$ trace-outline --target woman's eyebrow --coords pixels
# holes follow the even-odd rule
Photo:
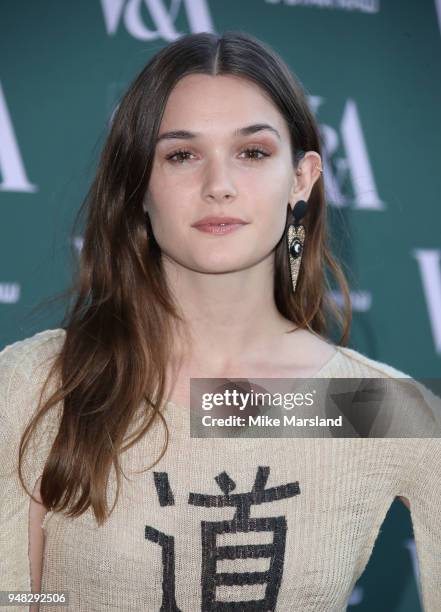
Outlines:
[[[279,133],[272,125],[261,123],[259,123],[239,128],[233,132],[233,136],[246,136],[264,130],[272,131],[280,140],[281,138]],[[166,132],[158,136],[156,143],[157,143],[163,140],[180,139],[186,140],[195,138],[201,135],[201,133],[193,132],[185,130],[174,130],[172,131]]]

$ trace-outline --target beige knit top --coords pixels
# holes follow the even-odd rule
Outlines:
[[[74,519],[49,511],[44,518],[45,544],[41,592],[68,592],[68,607],[44,606],[44,610],[100,611],[224,611],[335,612],[346,610],[353,587],[365,569],[386,514],[397,495],[409,498],[425,612],[441,612],[441,438],[190,438],[188,414],[184,408],[168,402],[163,413],[170,431],[169,446],[164,456],[152,469],[134,474],[157,459],[164,444],[164,427],[157,418],[146,437],[120,457],[124,474],[119,500],[107,523],[98,528],[91,510]],[[50,362],[63,343],[65,331],[55,328],[7,346],[0,355],[0,590],[31,591],[28,528],[29,498],[21,487],[16,474],[19,437],[33,412]],[[395,378],[407,375],[349,348],[340,348],[316,375],[325,378]],[[31,491],[42,472],[56,429],[54,417],[42,429],[25,472]],[[109,481],[109,502],[112,506],[115,478]]]

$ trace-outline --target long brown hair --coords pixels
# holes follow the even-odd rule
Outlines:
[[[172,356],[177,323],[184,321],[166,284],[162,270],[161,253],[143,206],[152,168],[156,139],[168,97],[179,79],[191,73],[236,75],[258,84],[264,93],[268,94],[286,121],[290,132],[293,166],[297,165],[303,151],[315,151],[322,156],[319,130],[300,82],[271,48],[244,32],[226,32],[220,36],[209,33],[187,35],[168,45],[153,57],[128,88],[114,114],[93,182],[77,215],[75,226],[83,212],[86,216],[81,255],[71,288],[64,294],[72,298],[61,325],[66,332],[64,343],[49,372],[40,397],[40,405],[21,438],[19,454],[19,476],[23,486],[22,459],[38,422],[54,405],[62,406],[59,429],[45,464],[40,489],[42,503],[53,511],[65,511],[66,516],[79,516],[91,506],[99,526],[107,519],[106,484],[113,464],[117,477],[116,505],[120,488],[120,455],[144,436],[155,418],[161,418],[167,432],[166,443],[155,464],[163,456],[168,444],[168,428],[160,410],[166,400],[166,366]],[[307,328],[323,336],[328,335],[331,322],[343,328],[339,344],[347,344],[351,320],[351,306],[347,283],[327,244],[327,221],[323,177],[314,184],[304,220],[307,237],[295,295],[291,291],[286,230],[275,250],[274,300],[280,313],[300,328]],[[332,302],[328,273],[337,281],[344,299],[343,312]],[[126,440],[126,434],[135,420],[140,404],[146,408],[140,427]],[[58,381],[54,393],[41,403],[45,387],[54,374]]]

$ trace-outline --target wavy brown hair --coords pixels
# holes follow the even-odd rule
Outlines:
[[[256,83],[270,98],[285,119],[290,132],[293,166],[297,165],[305,151],[322,152],[319,130],[300,83],[277,54],[270,48],[246,33],[230,31],[220,36],[209,33],[187,35],[168,45],[154,56],[130,85],[115,111],[94,178],[76,219],[85,213],[85,224],[81,254],[71,287],[62,295],[70,298],[61,327],[65,328],[65,340],[51,367],[43,388],[38,409],[23,433],[19,453],[19,474],[23,487],[22,460],[38,421],[55,405],[62,406],[59,427],[43,471],[40,491],[43,504],[52,511],[65,512],[66,516],[79,516],[91,506],[98,524],[102,525],[109,514],[106,501],[106,485],[113,464],[117,477],[116,504],[120,488],[120,455],[144,436],[155,418],[162,419],[167,433],[165,445],[154,466],[164,454],[168,445],[168,428],[160,409],[167,400],[167,366],[174,349],[174,338],[184,320],[166,284],[162,268],[160,248],[154,238],[150,221],[143,208],[153,163],[156,139],[167,100],[173,88],[180,79],[189,74],[235,75]],[[296,292],[292,294],[286,231],[275,248],[274,300],[280,313],[300,328],[308,328],[325,338],[332,322],[343,329],[338,344],[347,344],[351,320],[351,304],[346,280],[327,243],[327,221],[323,176],[314,185],[303,222],[307,235]],[[337,281],[345,300],[342,312],[332,301],[328,273]],[[52,375],[58,380],[54,393],[42,402],[43,393]],[[128,437],[129,426],[135,423],[140,405],[144,407],[140,426]],[[286,230],[289,222],[290,209],[287,204]]]

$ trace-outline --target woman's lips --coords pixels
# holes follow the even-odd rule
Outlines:
[[[222,235],[227,234],[233,232],[242,227],[246,227],[244,226],[248,224],[240,223],[229,223],[225,224],[206,224],[202,225],[194,226],[197,230],[207,233],[218,235]]]

